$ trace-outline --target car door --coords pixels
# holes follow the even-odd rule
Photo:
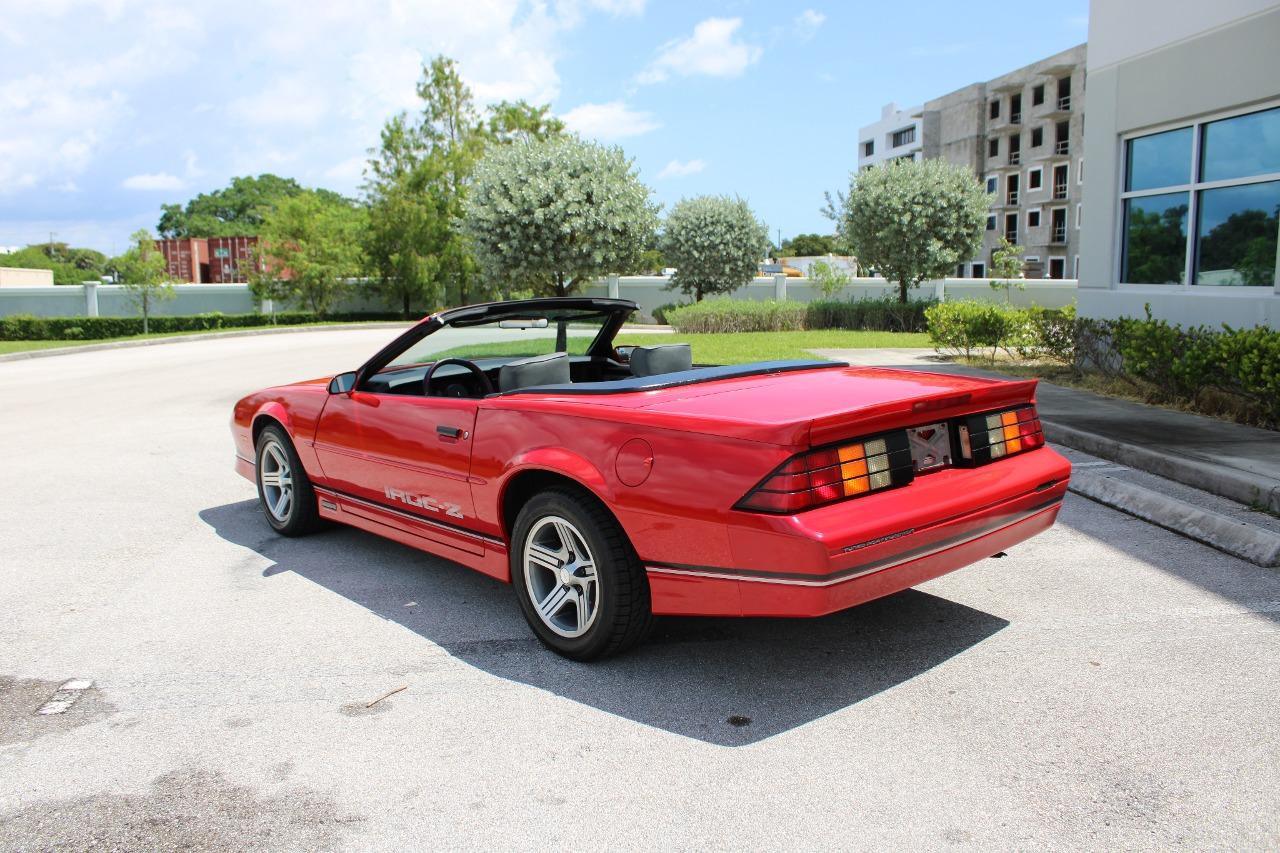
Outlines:
[[[315,448],[328,485],[336,494],[344,510],[471,553],[483,553],[483,539],[468,532],[474,525],[475,515],[469,480],[472,437],[479,401],[474,399],[413,396],[359,391],[330,395],[316,429]]]

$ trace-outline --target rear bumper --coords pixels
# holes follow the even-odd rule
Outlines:
[[[790,547],[772,549],[777,570],[760,568],[726,568],[647,562],[654,612],[669,615],[717,615],[807,617],[821,616],[897,592],[986,558],[1046,530],[1055,522],[1067,485],[1065,459],[1061,476],[1006,498],[928,523],[909,527],[887,525],[876,535],[851,544],[843,537],[822,537],[811,531],[806,535],[792,535]]]

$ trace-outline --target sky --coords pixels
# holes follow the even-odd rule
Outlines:
[[[356,196],[365,159],[387,117],[416,107],[415,87],[423,63],[438,53],[453,57],[480,104],[511,98],[549,104],[571,129],[601,142],[622,147],[665,208],[687,195],[725,194],[745,197],[774,237],[831,230],[821,212],[824,191],[843,189],[856,165],[857,129],[878,119],[882,104],[913,105],[1066,49],[1087,39],[1087,0],[1054,3],[917,1],[907,4],[819,1],[665,2],[661,0],[369,0],[228,0],[213,5],[142,0],[0,0],[0,247],[54,239],[118,253],[136,228],[155,228],[161,206],[227,185],[232,176],[270,172]]]

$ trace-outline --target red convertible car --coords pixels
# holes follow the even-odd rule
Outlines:
[[[239,473],[255,482],[268,524],[287,537],[307,533],[332,520],[451,559],[511,584],[532,630],[550,649],[580,661],[618,652],[643,638],[655,614],[815,617],[899,591],[995,554],[1053,525],[1067,486],[1071,465],[1045,444],[1034,404],[1035,381],[1000,381],[813,361],[780,361],[728,366],[694,365],[688,344],[618,347],[614,339],[637,305],[617,298],[556,298],[475,305],[432,314],[352,372],[259,391],[236,403],[232,424]]]

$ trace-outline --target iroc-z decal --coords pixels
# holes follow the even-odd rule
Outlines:
[[[462,520],[464,516],[459,505],[437,499],[428,495],[417,495],[392,487],[385,487],[385,494],[388,499],[401,502],[411,506],[424,509]]]

